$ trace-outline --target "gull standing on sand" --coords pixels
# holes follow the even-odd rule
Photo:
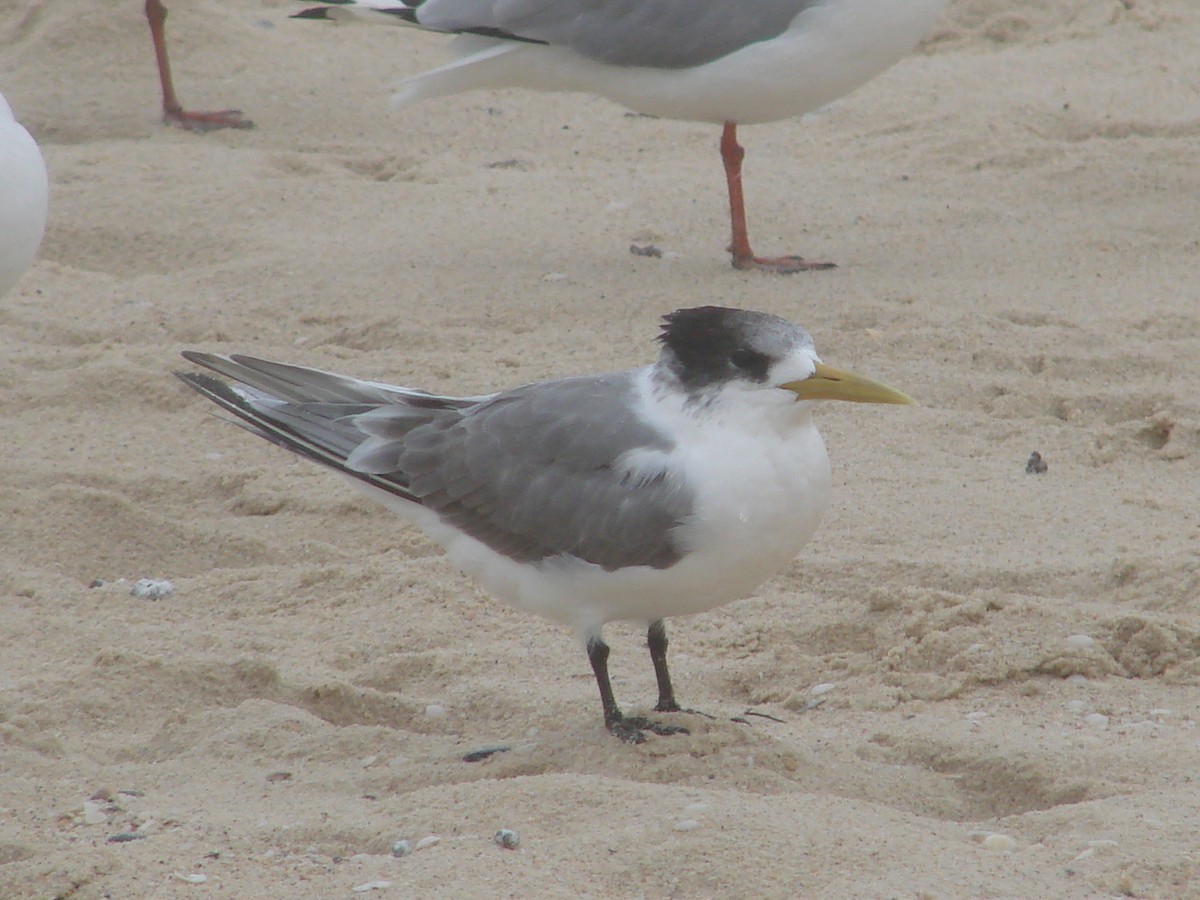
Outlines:
[[[703,612],[746,595],[790,563],[813,534],[830,498],[831,476],[826,449],[813,420],[813,400],[903,404],[913,401],[893,388],[821,363],[807,331],[774,315],[717,307],[681,309],[664,317],[658,361],[634,371],[537,383],[486,396],[454,398],[241,355],[224,356],[188,351],[182,355],[234,383],[200,373],[177,373],[187,384],[242,420],[248,430],[340,473],[438,542],[454,562],[503,602],[573,628],[584,644],[599,688],[607,729],[627,741],[642,742],[645,730],[669,735],[686,729],[622,714],[611,689],[602,627],[613,620],[645,622],[658,688],[657,712],[680,712],[668,673],[665,617]]]
[[[455,62],[400,82],[396,101],[409,102],[473,90],[515,87],[551,91],[590,92],[647,115],[723,125],[720,149],[726,173],[731,215],[731,251],[733,267],[785,273],[831,267],[829,263],[808,262],[798,256],[758,257],[751,250],[745,218],[741,170],[744,151],[737,141],[736,127],[801,116],[850,92],[909,54],[940,16],[945,0],[406,0],[332,0],[301,12],[296,17],[384,22],[459,35],[451,45]],[[781,191],[802,190],[802,182],[785,173],[772,173]]]
[[[16,120],[4,96],[0,93],[0,298],[11,289],[32,262],[44,235],[48,206],[48,177],[44,161],[37,144],[25,128]]]

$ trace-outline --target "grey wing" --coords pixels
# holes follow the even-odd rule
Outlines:
[[[425,0],[415,10],[415,19],[423,26],[437,30],[481,32],[568,47],[579,54],[610,65],[661,68],[686,68],[705,64],[754,43],[781,35],[801,12],[823,0],[615,0],[458,0]]]
[[[407,433],[398,461],[410,492],[444,519],[497,551],[527,562],[565,555],[577,557],[610,570],[641,564],[665,569],[683,555],[674,540],[674,530],[691,512],[693,499],[685,486],[662,471],[632,473],[621,461],[640,451],[668,453],[672,444],[634,414],[632,380],[628,375],[573,379],[534,385],[497,395],[454,420],[440,420]]]
[[[424,506],[493,549],[526,562],[570,554],[610,570],[637,565],[668,567],[681,557],[672,532],[692,511],[692,497],[685,487],[652,466],[624,467],[631,453],[667,453],[673,444],[634,415],[631,375],[582,378],[532,385],[488,397],[447,397],[244,356],[220,356],[187,351],[185,358],[235,381],[235,386],[201,373],[177,373],[184,382],[240,419],[247,429],[276,444],[396,496]]]
[[[176,373],[185,383],[235,416],[247,430],[285,448],[416,503],[401,473],[392,472],[390,478],[375,477],[380,465],[373,455],[382,434],[393,439],[402,432],[444,418],[457,418],[461,411],[487,399],[446,397],[415,390],[356,379],[333,373],[238,355],[226,356],[185,351],[184,358],[233,380],[234,385],[201,373]],[[365,459],[366,465],[356,466],[355,459]]]
[[[488,397],[473,397],[459,398],[436,395],[415,389],[367,381],[318,369],[275,362],[238,354],[226,356],[184,350],[182,355],[190,361],[282,400],[344,402],[373,405],[397,402],[426,405],[432,408],[467,408]]]

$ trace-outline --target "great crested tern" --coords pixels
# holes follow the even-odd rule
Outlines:
[[[440,544],[453,562],[503,602],[572,627],[584,643],[599,688],[607,729],[628,741],[639,742],[645,730],[668,734],[684,729],[622,714],[610,684],[602,626],[618,619],[644,622],[658,686],[657,712],[679,712],[667,666],[664,618],[705,611],[745,596],[788,564],[813,534],[830,498],[831,476],[826,449],[813,420],[813,400],[905,404],[913,401],[891,387],[821,363],[808,332],[784,319],[763,313],[710,306],[679,310],[664,317],[657,362],[629,372],[563,378],[478,397],[445,396],[242,355],[184,352],[184,358],[233,382],[202,373],[178,373],[184,382],[240,419],[248,430],[340,473]]]

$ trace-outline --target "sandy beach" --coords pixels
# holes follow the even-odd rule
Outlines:
[[[285,0],[174,0],[168,29],[177,83],[185,105],[242,108],[257,128],[197,135],[162,125],[150,37],[137,0],[0,0],[0,90],[44,149],[53,192],[41,255],[0,308],[0,821],[0,898],[477,898],[1190,898],[1200,894],[1200,130],[1200,9],[1194,0],[955,0],[919,52],[848,97],[801,120],[745,128],[747,202],[756,250],[834,260],[837,270],[784,276],[733,271],[726,255],[728,212],[714,126],[638,117],[592,96],[497,91],[394,109],[388,85],[445,59],[438,36],[292,20]],[[571,632],[499,605],[451,567],[434,544],[324,471],[231,427],[172,376],[184,348],[253,354],[456,395],[649,362],[663,313],[704,303],[768,310],[806,326],[824,360],[888,382],[921,402],[901,409],[827,403],[817,414],[834,465],[834,504],[806,552],[751,597],[669,625],[679,702],[717,717],[678,716],[693,733],[626,746],[605,733],[589,661]],[[615,690],[629,712],[651,707],[656,686],[640,626],[609,626]],[[140,578],[170,579],[175,590],[157,600],[130,593]],[[513,749],[470,764],[462,754],[503,743]],[[499,828],[520,834],[516,850],[493,842]],[[631,255],[630,244],[657,246],[660,258]],[[1026,473],[1033,450],[1049,468]]]

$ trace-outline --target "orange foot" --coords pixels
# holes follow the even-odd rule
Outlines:
[[[790,274],[802,271],[812,271],[827,270],[837,268],[836,264],[831,262],[812,262],[795,255],[776,257],[739,256],[735,255],[732,260],[733,267],[740,270],[755,270],[781,274]]]
[[[194,112],[178,108],[164,110],[164,122],[195,132],[204,132],[226,128],[247,129],[254,127],[254,122],[243,117],[240,110],[233,109],[209,112]]]

